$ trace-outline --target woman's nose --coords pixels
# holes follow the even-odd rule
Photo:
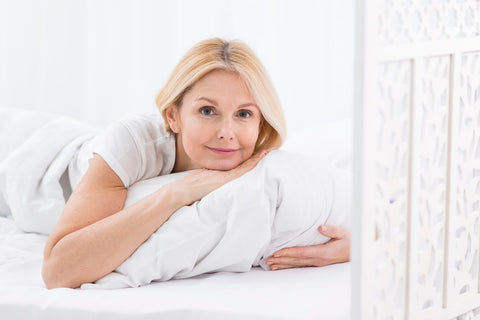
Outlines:
[[[233,140],[235,136],[232,121],[228,119],[226,119],[221,121],[220,127],[217,133],[217,138],[221,140],[224,140],[229,141]]]

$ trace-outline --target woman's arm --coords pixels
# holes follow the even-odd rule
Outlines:
[[[275,270],[300,267],[315,266],[319,267],[337,263],[346,262],[350,260],[350,233],[348,229],[344,227],[327,225],[329,226],[321,226],[318,228],[319,232],[332,239],[325,244],[302,247],[294,247],[281,249],[274,253],[273,256],[266,260],[267,265],[269,265],[271,270]]]
[[[167,185],[140,201],[122,210],[127,192],[121,180],[99,155],[94,156],[86,173],[68,201],[60,218],[45,247],[42,275],[48,288],[61,287],[77,287],[84,283],[94,281],[111,272],[127,258],[180,207],[193,203],[212,191],[252,169],[266,153],[261,153],[251,158],[236,168],[229,171],[197,170],[179,180]]]

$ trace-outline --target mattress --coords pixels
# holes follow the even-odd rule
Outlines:
[[[0,217],[0,314],[2,319],[100,319],[104,320],[137,319],[207,319],[211,320],[240,319],[309,319],[324,320],[349,319],[350,305],[350,263],[338,264],[320,268],[307,268],[273,271],[265,271],[254,267],[251,272],[241,273],[221,272],[201,275],[193,278],[153,283],[144,287],[111,290],[99,289],[82,290],[61,288],[49,290],[45,288],[40,274],[43,248],[47,236],[20,231],[9,217]]]

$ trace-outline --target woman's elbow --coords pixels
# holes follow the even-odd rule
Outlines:
[[[54,273],[47,267],[46,266],[45,261],[42,266],[42,271],[41,273],[43,280],[44,283],[48,290],[49,289],[50,289],[62,287],[61,284],[57,282],[54,276]]]
[[[61,288],[76,288],[80,286],[73,281],[75,280],[68,277],[61,274],[63,274],[59,269],[59,265],[55,261],[55,259],[49,258],[44,257],[41,273],[45,285],[48,289]]]

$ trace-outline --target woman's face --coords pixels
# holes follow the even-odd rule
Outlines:
[[[173,106],[167,109],[167,118],[171,128],[177,135],[176,145],[177,149],[174,171],[182,171],[201,168],[220,170],[228,170],[234,168],[247,159],[253,154],[255,146],[259,133],[262,120],[261,113],[244,82],[238,74],[221,71],[213,71],[197,82],[184,96],[181,107]]]

